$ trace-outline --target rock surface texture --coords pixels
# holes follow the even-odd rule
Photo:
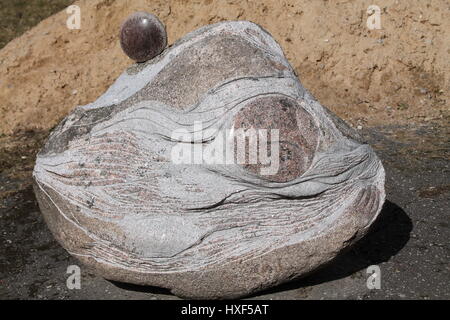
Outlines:
[[[75,109],[52,133],[38,156],[34,170],[35,192],[49,228],[64,248],[107,279],[168,288],[179,296],[193,298],[237,298],[303,276],[333,259],[340,252],[363,236],[380,211],[384,201],[384,169],[371,147],[363,143],[356,132],[325,108],[302,86],[279,46],[268,33],[254,23],[239,21],[209,25],[191,33],[148,62],[131,66],[96,102]],[[262,174],[262,163],[234,164],[210,163],[174,164],[172,151],[182,143],[205,150],[215,142],[225,129],[278,129],[279,169],[274,173]],[[173,133],[181,129],[192,134],[192,140],[174,138]],[[199,135],[197,126],[200,121],[205,130]]]

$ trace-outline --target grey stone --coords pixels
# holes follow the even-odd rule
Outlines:
[[[34,172],[35,190],[41,210],[52,233],[67,251],[108,279],[138,284],[165,287],[178,296],[193,298],[236,298],[304,276],[330,261],[364,235],[380,211],[385,198],[383,166],[370,146],[364,143],[357,132],[323,106],[302,86],[279,46],[270,35],[259,26],[249,22],[239,21],[210,25],[192,32],[151,60],[131,67],[94,103],[76,108],[52,133],[37,158]],[[278,145],[280,154],[271,153],[279,162],[277,171],[264,174],[267,162],[251,162],[248,148],[244,163],[207,162],[181,163],[174,162],[174,150],[179,147],[197,148],[203,154],[212,147],[229,154],[227,148],[217,143],[232,130],[253,129],[278,130],[278,137],[269,141],[265,151],[258,139],[259,154]],[[184,129],[184,135],[174,135],[179,129]],[[199,135],[199,122],[205,131]],[[231,155],[239,156],[238,148]]]

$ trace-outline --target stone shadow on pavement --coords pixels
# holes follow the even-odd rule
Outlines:
[[[376,220],[370,228],[369,232],[352,247],[348,250],[342,253],[335,259],[327,265],[305,277],[258,293],[252,296],[253,297],[312,286],[350,276],[356,272],[365,269],[371,265],[376,265],[387,261],[398,253],[406,244],[409,240],[413,225],[411,220],[404,210],[394,203],[386,200],[382,210]]]
[[[148,293],[158,295],[158,294],[169,295],[173,295],[170,291],[169,289],[151,286],[138,285],[134,284],[119,282],[117,281],[107,280],[111,283],[117,287],[124,290],[138,292]]]

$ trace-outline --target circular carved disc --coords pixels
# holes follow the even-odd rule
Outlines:
[[[244,131],[253,128],[258,132],[263,133],[262,137],[258,135],[258,152],[257,163],[251,163],[249,156],[249,138],[247,138],[245,151],[246,153],[244,167],[251,172],[256,174],[261,175],[261,168],[270,166],[261,160],[263,156],[259,147],[261,142],[260,138],[267,137],[267,156],[272,159],[271,154],[271,142],[279,141],[279,165],[276,174],[264,175],[263,177],[271,181],[278,182],[285,182],[290,181],[298,177],[306,171],[311,163],[317,143],[318,131],[310,114],[301,107],[298,102],[293,99],[282,96],[273,95],[255,99],[242,108],[235,117],[234,122],[235,129],[244,129]],[[279,139],[276,139],[276,134],[274,130],[278,130]],[[235,153],[240,151],[235,147]],[[266,133],[260,129],[267,129]]]

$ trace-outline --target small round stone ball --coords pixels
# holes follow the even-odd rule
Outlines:
[[[120,35],[120,41],[123,51],[132,59],[138,62],[144,62],[153,58],[163,51],[167,44],[167,34],[163,24],[155,15],[145,12],[135,12],[127,18],[121,26]]]

